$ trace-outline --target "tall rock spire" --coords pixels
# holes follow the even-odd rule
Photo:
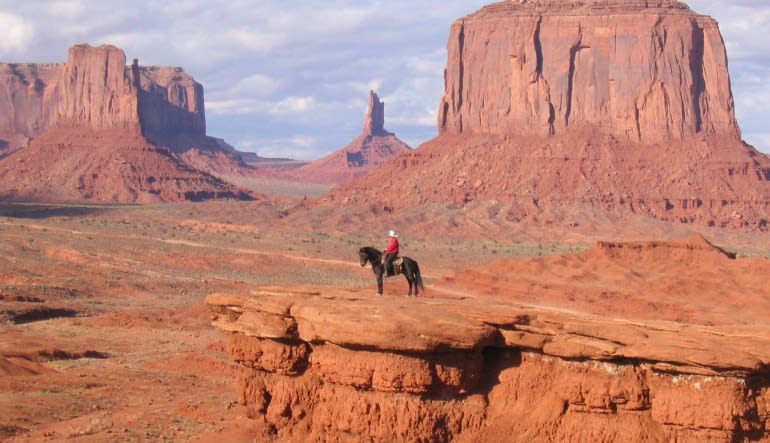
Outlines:
[[[394,133],[389,132],[384,129],[384,105],[374,91],[370,91],[368,107],[364,120],[363,132],[359,135],[346,146],[322,158],[312,162],[290,173],[291,177],[299,180],[316,183],[337,184],[345,183],[365,174],[389,162],[396,157],[411,150],[408,145],[396,137]]]
[[[369,135],[386,135],[390,134],[384,129],[384,103],[380,101],[379,97],[374,91],[370,91],[370,94],[368,108],[364,121],[364,134]]]

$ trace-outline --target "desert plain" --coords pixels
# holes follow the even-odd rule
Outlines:
[[[364,226],[350,233],[340,230],[315,230],[286,221],[280,202],[210,202],[146,206],[2,204],[2,240],[2,344],[0,361],[2,370],[2,438],[17,441],[63,440],[78,441],[190,441],[243,436],[249,442],[254,426],[238,404],[235,386],[238,368],[224,352],[226,334],[211,327],[209,309],[202,303],[207,295],[217,292],[247,293],[264,286],[302,285],[359,288],[368,295],[375,295],[372,270],[359,267],[357,249],[360,245],[381,243],[384,220],[371,232]],[[489,244],[415,237],[404,243],[416,256],[436,256],[426,262],[426,282],[463,264],[449,259],[449,251],[462,250],[469,263],[481,258],[489,248],[498,248],[494,256],[538,253],[558,245]],[[387,281],[387,296],[404,296],[405,281]]]
[[[455,227],[450,209],[435,214],[436,224],[413,224],[398,215],[371,216],[353,215],[343,223],[345,208],[337,212],[340,218],[327,225],[324,212],[303,208],[300,200],[278,198],[257,202],[220,202],[149,205],[54,205],[3,203],[0,222],[2,240],[0,378],[3,441],[246,441],[273,437],[264,421],[251,419],[238,397],[236,381],[243,368],[232,361],[226,351],[229,334],[211,326],[211,314],[204,301],[211,293],[249,294],[264,288],[344,289],[364,299],[376,299],[373,273],[358,264],[357,247],[380,244],[388,226],[401,227],[404,252],[420,262],[426,286],[424,297],[456,299],[458,293],[484,293],[484,280],[465,280],[453,292],[434,288],[434,283],[464,270],[502,259],[537,259],[578,254],[602,239],[642,241],[653,228],[655,239],[681,238],[698,233],[737,254],[767,261],[770,249],[765,235],[658,223],[643,219],[623,221],[627,232],[574,232],[561,236],[562,228],[515,224],[482,234],[472,230],[473,220],[466,218],[467,228]],[[585,296],[569,302],[566,292],[539,290],[517,300],[523,305],[550,305],[589,313]],[[409,305],[405,279],[387,278],[383,303]],[[697,307],[666,311],[672,321],[703,323]],[[605,312],[628,308],[626,299],[611,296],[600,299]],[[567,284],[568,274],[539,279],[546,285]],[[628,318],[654,319],[636,315],[646,307],[637,300],[638,310],[625,311]],[[582,293],[590,293],[591,280],[580,280]],[[623,279],[606,267],[604,279]],[[709,288],[699,287],[704,298],[710,295]]]

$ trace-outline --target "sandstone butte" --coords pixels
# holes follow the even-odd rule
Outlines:
[[[531,222],[550,208],[591,208],[614,214],[638,214],[663,220],[751,230],[767,230],[770,217],[770,158],[742,142],[735,116],[726,51],[716,22],[675,0],[518,0],[495,3],[453,23],[450,30],[444,92],[438,111],[439,136],[370,174],[333,191],[320,204],[372,205],[397,209],[410,205],[440,203],[463,207],[487,201],[515,202],[521,207],[508,218]]]
[[[109,45],[94,47],[81,43],[69,49],[67,63],[49,64],[0,63],[0,195],[6,198],[34,200],[90,200],[120,202],[145,202],[233,198],[237,199],[252,198],[250,194],[215,177],[212,173],[238,170],[243,164],[232,148],[219,140],[206,136],[203,87],[178,67],[141,67],[136,60],[128,67],[124,51]]]
[[[253,418],[265,424],[276,441],[459,441],[463,442],[598,441],[767,441],[770,418],[770,330],[765,319],[770,307],[766,283],[770,262],[767,258],[736,258],[698,236],[670,242],[600,243],[580,254],[523,260],[502,260],[442,278],[428,289],[429,298],[383,297],[332,288],[266,288],[247,294],[212,294],[206,298],[216,327],[231,333],[228,352],[244,369],[238,383],[241,400]]]
[[[290,172],[286,175],[292,178],[303,181],[326,184],[339,184],[348,182],[355,178],[362,176],[406,152],[410,152],[411,148],[392,133],[384,129],[385,115],[385,106],[374,91],[370,91],[368,107],[364,120],[363,132],[346,146],[324,157]]]

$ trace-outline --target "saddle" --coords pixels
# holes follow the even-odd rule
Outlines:
[[[385,269],[385,276],[393,276],[404,273],[403,263],[404,263],[403,257],[400,256],[393,260],[391,264],[392,266]],[[385,267],[385,256],[383,256],[381,260],[381,264]]]

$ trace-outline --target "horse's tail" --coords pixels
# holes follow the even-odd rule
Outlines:
[[[414,265],[414,276],[416,284],[418,284],[423,291],[424,289],[424,285],[422,280],[420,271],[418,263],[415,261],[413,261]]]

